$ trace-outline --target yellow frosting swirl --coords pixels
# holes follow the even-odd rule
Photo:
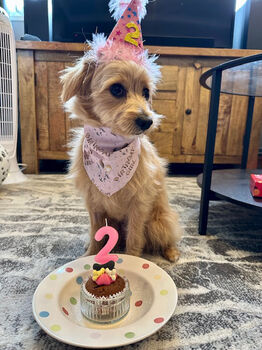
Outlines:
[[[96,281],[98,277],[105,273],[110,276],[113,281],[117,280],[116,279],[116,269],[110,270],[108,268],[104,269],[106,268],[101,268],[99,271],[95,270],[93,270],[92,279],[94,281]]]

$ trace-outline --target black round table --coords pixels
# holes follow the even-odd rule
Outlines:
[[[212,172],[211,194],[216,198],[227,200],[234,203],[250,207],[257,207],[262,208],[262,198],[254,197],[252,196],[249,185],[250,179],[250,174],[254,173],[258,174],[262,174],[262,169],[247,170],[241,169],[229,169],[225,170],[216,170]],[[202,187],[203,175],[204,174],[200,174],[197,179],[197,182],[200,187]]]
[[[205,235],[207,230],[209,201],[218,198],[226,200],[242,205],[253,207],[262,208],[262,199],[253,198],[249,190],[250,173],[262,174],[262,170],[246,170],[250,138],[255,97],[262,97],[262,54],[258,54],[227,62],[217,66],[205,72],[200,78],[200,84],[204,87],[211,90],[208,126],[206,144],[203,174],[199,175],[197,181],[201,189],[201,197],[199,221],[199,233]],[[243,150],[241,164],[241,169],[223,170],[213,171],[213,164],[218,113],[220,94],[221,92],[229,94],[234,94],[244,96],[249,96],[247,116],[245,131],[243,142]]]

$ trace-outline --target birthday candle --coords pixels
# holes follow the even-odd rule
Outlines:
[[[105,235],[106,235],[110,236],[106,244],[98,253],[95,257],[95,261],[102,265],[110,261],[114,261],[115,263],[118,259],[118,256],[114,254],[109,254],[116,244],[119,236],[117,230],[110,226],[104,226],[98,230],[95,235],[95,240],[98,241],[102,240]]]

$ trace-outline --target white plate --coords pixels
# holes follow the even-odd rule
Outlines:
[[[129,280],[132,293],[130,310],[126,317],[116,323],[109,325],[100,325],[90,322],[82,316],[80,309],[80,287],[82,280],[87,278],[91,273],[94,262],[94,256],[84,257],[66,264],[48,275],[39,285],[34,294],[32,303],[34,316],[39,325],[47,334],[60,341],[68,344],[86,348],[108,348],[130,344],[146,338],[156,332],[167,322],[174,312],[177,302],[177,290],[173,281],[167,273],[155,264],[144,259],[128,255],[118,254],[119,258],[116,267],[119,275],[125,275]]]

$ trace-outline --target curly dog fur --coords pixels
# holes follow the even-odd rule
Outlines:
[[[96,127],[106,127],[111,128],[112,132],[123,136],[138,135],[141,142],[141,150],[138,167],[131,180],[119,191],[109,197],[103,195],[91,181],[88,176],[84,167],[82,149],[84,134],[83,128],[75,129],[71,148],[71,159],[70,172],[73,176],[76,187],[83,197],[90,216],[91,226],[91,239],[87,254],[96,254],[104,243],[95,241],[94,236],[97,230],[105,224],[105,219],[120,232],[120,239],[125,245],[126,254],[140,256],[144,250],[150,253],[160,253],[167,259],[173,262],[177,260],[179,256],[177,245],[182,231],[178,221],[178,216],[169,206],[165,183],[165,162],[159,157],[155,148],[150,142],[146,134],[135,124],[135,120],[140,114],[149,118],[153,121],[150,131],[159,124],[161,117],[152,110],[152,99],[155,89],[154,81],[144,67],[131,61],[112,61],[108,63],[97,64],[89,57],[85,55],[72,67],[67,68],[62,74],[61,79],[63,85],[62,98],[67,110],[71,113],[71,117],[81,119],[83,123]],[[110,94],[110,85],[120,82],[127,92],[125,97],[119,99]],[[143,91],[146,87],[149,92],[148,100],[143,95]]]

